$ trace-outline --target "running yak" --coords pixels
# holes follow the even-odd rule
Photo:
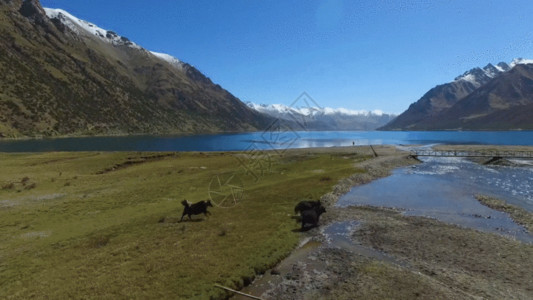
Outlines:
[[[181,203],[184,207],[183,213],[180,222],[182,221],[185,215],[188,215],[190,221],[192,215],[197,215],[202,213],[206,216],[211,214],[211,213],[207,211],[207,207],[212,207],[210,200],[204,201],[200,201],[193,204],[190,204],[187,200],[183,200]]]

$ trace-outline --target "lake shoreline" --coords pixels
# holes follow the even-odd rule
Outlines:
[[[345,194],[351,187],[368,183],[373,180],[387,176],[396,168],[410,165],[401,159],[389,157],[390,161],[381,157],[381,162],[375,158],[364,162],[368,174],[354,176],[340,181],[331,193],[321,197],[328,206],[320,227],[304,233],[302,245],[276,267],[260,277],[243,291],[256,295],[260,295],[266,299],[306,299],[403,298],[474,298],[478,297],[495,298],[508,297],[525,298],[532,297],[530,263],[519,265],[524,256],[531,260],[533,256],[533,246],[513,240],[507,237],[449,224],[424,217],[404,217],[399,210],[389,208],[366,206],[340,208],[333,206],[341,195]],[[340,238],[326,234],[332,227],[352,221],[354,227]],[[504,272],[513,272],[517,278],[510,278]],[[490,148],[509,149],[501,146],[490,146]],[[512,293],[507,293],[510,288],[517,289]],[[458,145],[449,147],[465,149]],[[240,296],[232,299],[245,299]],[[500,253],[505,253],[503,260]]]
[[[52,139],[75,138],[100,137],[119,137],[142,136],[154,136],[158,137],[173,136],[215,135],[224,134],[242,134],[260,132],[265,132],[259,129],[255,131],[237,131],[215,132],[180,132],[152,133],[148,132],[134,133],[122,133],[124,132],[111,133],[113,132],[88,134],[84,133],[77,134],[51,135],[30,135],[10,136],[5,133],[0,133],[0,141],[5,140],[29,140]],[[413,130],[413,132],[481,132],[479,133],[488,132],[531,132],[531,129],[500,129],[502,130],[494,129],[466,130],[446,129],[441,130]],[[384,130],[374,129],[372,130],[361,130],[359,131],[374,132],[410,132],[407,130]],[[354,132],[351,130],[342,130],[330,129],[318,130],[314,129],[309,131],[322,132]]]
[[[202,134],[134,135],[120,135],[71,136],[16,139],[0,138],[0,152],[49,152],[74,151],[78,152],[89,151],[133,151],[154,152],[177,151],[181,152],[196,151],[246,151],[252,148],[263,151],[270,150],[283,151],[287,149],[330,148],[348,146],[389,145],[410,145],[417,144],[422,145],[451,144],[490,145],[494,144],[503,145],[518,145],[533,146],[533,131],[456,132],[438,131],[433,132],[405,131],[293,131],[289,129],[284,130],[274,129],[270,131],[211,133]]]

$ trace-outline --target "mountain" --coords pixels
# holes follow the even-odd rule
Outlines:
[[[248,106],[259,112],[270,116],[274,118],[283,120],[289,122],[298,122],[294,126],[299,129],[324,131],[329,130],[373,130],[388,123],[397,116],[384,113],[378,110],[372,111],[358,111],[341,108],[335,109],[331,108],[307,107],[291,107],[279,104],[273,104],[269,105],[247,102]]]
[[[533,77],[532,68],[533,60],[515,59],[510,65],[503,62],[496,65],[489,64],[483,68],[475,68],[458,77],[452,82],[437,86],[429,91],[397,118],[379,129],[382,130],[504,130],[533,129],[533,124],[526,116],[533,111],[530,106],[533,105],[533,85],[531,81]]]
[[[112,31],[103,29],[91,23],[81,20],[62,10],[42,8],[38,0],[0,0],[0,136],[42,136],[145,133],[154,134],[247,131],[265,128],[271,119],[251,109],[230,93],[213,82],[194,67],[169,55],[149,51]]]

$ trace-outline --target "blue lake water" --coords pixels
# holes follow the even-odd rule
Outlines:
[[[433,144],[437,143],[456,144],[485,144],[508,145],[533,145],[533,131],[513,131],[483,132],[453,131],[421,132],[395,131],[391,132],[375,131],[301,131],[279,130],[247,133],[185,136],[139,136],[105,137],[60,138],[50,139],[6,140],[0,139],[0,152],[34,152],[57,151],[233,151],[255,149],[276,149],[343,146],[348,146],[354,143],[358,145],[368,145],[389,144],[393,145],[410,144]]]

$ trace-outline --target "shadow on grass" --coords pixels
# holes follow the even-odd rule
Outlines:
[[[292,232],[306,232],[314,228],[316,228],[319,226],[309,226],[311,227],[307,227],[301,228],[302,227],[295,229],[293,229]]]
[[[158,223],[179,223],[190,222],[194,223],[198,222],[202,222],[206,220],[205,218],[196,218],[188,219],[186,216],[182,221],[180,217],[163,217],[159,219]]]
[[[184,219],[180,221],[177,223],[188,222],[194,222],[194,223],[198,222],[202,222],[206,220],[207,219]]]

